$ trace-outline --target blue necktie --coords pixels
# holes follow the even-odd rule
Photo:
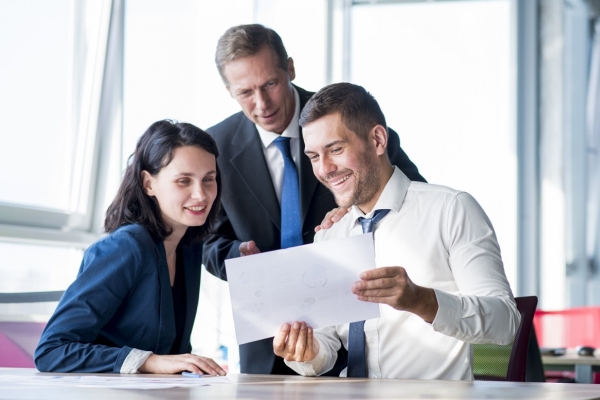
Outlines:
[[[367,377],[367,367],[365,355],[365,343],[364,326],[365,320],[351,323],[349,329],[348,352],[348,364],[347,377]],[[359,220],[361,222],[363,233],[373,232],[374,226],[391,210],[387,209],[381,209],[374,212],[373,218],[368,218],[360,217]]]
[[[281,249],[302,245],[302,225],[300,207],[299,182],[298,174],[295,163],[291,155],[290,148],[290,138],[281,136],[273,141],[282,154],[284,162],[284,173],[281,200]]]

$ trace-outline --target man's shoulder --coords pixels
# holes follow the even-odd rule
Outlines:
[[[308,91],[296,85],[294,85],[294,87],[297,91],[299,96],[300,101],[301,109],[303,109],[307,102],[315,93],[315,92]]]
[[[334,223],[329,229],[322,229],[315,234],[314,242],[317,242],[329,240],[350,236],[350,230],[355,221],[351,215],[351,213],[348,213],[338,221],[339,222]]]
[[[475,207],[480,207],[476,199],[470,194],[468,192],[441,185],[419,182],[411,181],[410,185],[407,192],[407,199],[423,204],[428,204],[431,206],[437,205],[444,208],[457,206],[470,208]]]
[[[250,122],[247,118],[242,111],[235,113],[218,123],[211,127],[206,130],[212,136],[218,141],[220,137],[226,136],[230,136],[236,133],[240,125],[246,123]]]
[[[444,195],[455,196],[459,194],[464,192],[447,186],[435,184],[421,182],[415,181],[411,181],[409,186],[408,191],[418,195]]]

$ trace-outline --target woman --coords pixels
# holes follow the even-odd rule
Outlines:
[[[211,359],[191,354],[190,336],[198,304],[202,247],[201,240],[214,223],[220,199],[220,178],[216,162],[218,150],[214,141],[208,134],[193,125],[164,120],[152,124],[138,141],[115,199],[107,210],[105,228],[109,235],[99,240],[86,250],[77,278],[66,291],[43,333],[35,353],[35,362],[38,370],[55,372],[176,373],[187,371],[198,374],[225,375],[225,371]]]

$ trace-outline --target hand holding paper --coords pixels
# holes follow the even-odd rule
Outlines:
[[[379,305],[358,300],[351,290],[354,283],[359,280],[360,272],[375,268],[375,260],[372,234],[365,234],[232,259],[225,261],[230,291],[237,342],[241,344],[273,336],[285,322],[290,324],[296,321],[303,321],[313,329],[379,317]]]
[[[358,300],[390,305],[392,307],[398,310],[411,312],[419,316],[429,323],[433,322],[437,313],[438,307],[437,299],[434,290],[417,285],[410,279],[404,268],[400,267],[384,267],[363,272],[360,276],[361,281],[355,283],[351,291],[358,296]]]
[[[319,352],[319,345],[318,341],[314,339],[313,333],[313,329],[304,322],[295,321],[291,324],[284,323],[274,338],[273,345],[275,354],[283,358],[288,361],[293,361],[304,362],[313,360]]]

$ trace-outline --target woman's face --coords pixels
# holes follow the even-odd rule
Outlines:
[[[183,235],[189,226],[202,226],[205,222],[217,195],[216,166],[216,160],[214,155],[199,147],[189,146],[174,149],[172,161],[160,170],[154,177],[146,171],[142,172],[144,188],[149,196],[155,197],[159,205],[164,222],[176,233]]]

